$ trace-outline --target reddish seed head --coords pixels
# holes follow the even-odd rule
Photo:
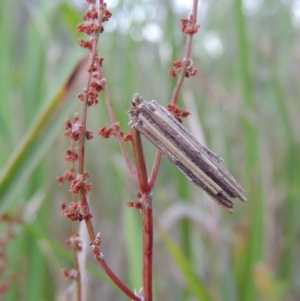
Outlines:
[[[182,67],[182,61],[181,60],[177,60],[172,63],[172,64],[175,68],[179,68]]]
[[[109,138],[113,133],[113,129],[108,127],[106,125],[98,129],[98,134],[105,138]]]
[[[190,68],[189,70],[190,76],[195,76],[198,70],[197,68]]]
[[[94,63],[93,65],[89,65],[87,68],[87,71],[90,73],[96,72],[97,71],[97,67]]]
[[[84,186],[85,192],[88,193],[90,192],[93,185],[92,183],[86,183]]]
[[[89,174],[88,173],[84,173],[82,174],[77,176],[71,183],[70,191],[76,194],[78,194],[81,189],[82,189],[87,193],[91,191],[92,184],[91,183],[87,183],[86,184],[85,179],[89,178]]]
[[[88,220],[92,218],[92,214],[88,213],[87,213],[83,215],[82,218],[84,220]]]
[[[90,219],[91,217],[91,215],[89,215],[88,210],[89,209],[82,210],[82,208],[79,203],[71,202],[68,207],[63,210],[63,215],[68,218],[72,220],[70,221],[82,221],[82,220],[87,218],[88,215]],[[77,247],[80,248],[81,246]]]
[[[60,206],[61,210],[65,210],[67,207],[65,203],[63,201]]]
[[[104,60],[102,57],[101,57],[97,59],[100,66],[102,67],[102,64]]]
[[[190,114],[191,116],[191,113],[187,111],[183,111],[182,113],[182,117],[184,117],[184,118],[189,116]]]
[[[85,32],[86,27],[83,23],[79,23],[76,28],[76,32]]]
[[[72,128],[72,124],[70,120],[66,119],[65,120],[65,129],[71,129]]]
[[[98,19],[98,14],[96,10],[94,5],[93,5],[82,15],[82,19],[85,21],[90,20],[94,20]]]
[[[90,88],[88,94],[89,97],[88,106],[90,106],[98,104],[98,91],[95,89],[91,87]]]
[[[102,85],[98,82],[94,81],[91,82],[91,87],[93,88],[98,92],[99,92],[103,89]]]
[[[70,148],[66,150],[65,156],[65,160],[68,161],[73,162],[77,160],[78,160],[78,155],[77,151],[74,147],[70,147]]]
[[[88,49],[91,51],[93,46],[91,42],[92,41],[88,41],[81,39],[79,39],[78,42],[77,42],[80,47]]]
[[[132,201],[126,202],[127,206],[130,207],[137,209],[142,209],[142,203],[138,200],[136,201]]]
[[[85,136],[86,134],[86,139],[89,140],[91,140],[93,137],[93,133],[90,131],[86,131]]]
[[[73,249],[74,249],[79,252],[82,251],[82,242],[81,238],[78,233],[71,235],[65,242],[66,245]]]
[[[84,101],[84,97],[83,93],[79,93],[77,97],[79,100]]]
[[[59,176],[56,178],[57,182],[61,185],[64,184],[64,180],[63,176]]]
[[[63,278],[69,278],[69,272],[64,268],[62,269],[61,270],[61,274]]]
[[[64,176],[64,179],[70,182],[74,180],[76,176],[76,174],[74,168],[68,168],[70,169],[66,170],[63,176]]]
[[[172,68],[170,68],[169,72],[169,76],[174,77],[176,77],[176,71]]]
[[[75,141],[77,141],[79,138],[79,133],[77,132],[72,132],[69,137]]]
[[[183,109],[178,107],[176,104],[170,103],[167,106],[167,110],[173,114],[180,123],[182,122],[182,118],[184,118],[190,115],[191,114],[187,111]]]
[[[128,134],[127,134],[123,136],[123,139],[126,143],[128,141],[132,141],[132,134],[130,133]]]
[[[180,19],[180,26],[182,31],[184,32],[184,31],[188,24],[188,19],[184,18],[186,19]]]
[[[103,28],[101,25],[101,27],[97,24],[95,22],[91,22],[87,24],[85,24],[81,23],[77,25],[76,31],[78,32],[82,32],[88,34],[86,35],[91,35],[91,34],[96,32],[97,31],[103,32]]]
[[[193,27],[192,26],[193,21],[194,23],[194,19],[193,15],[190,15],[188,19],[181,19],[180,22],[180,26],[183,33],[188,34],[193,34],[197,33],[200,26],[201,25],[197,24]]]
[[[106,7],[106,5],[104,5],[101,9],[103,13],[103,20],[101,21],[105,22],[109,20],[112,15],[112,14]]]
[[[127,204],[126,205],[131,208],[132,207],[134,207],[134,201],[129,201],[125,203]]]
[[[83,172],[81,176],[84,178],[82,179],[88,179],[90,176],[88,172]]]

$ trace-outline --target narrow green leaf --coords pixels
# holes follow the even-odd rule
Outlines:
[[[160,229],[160,233],[163,240],[167,248],[183,275],[190,290],[199,300],[204,301],[211,301],[213,300],[206,288],[204,283],[199,278],[196,274],[191,263],[187,259],[179,248],[172,240],[167,233]]]
[[[14,197],[18,191],[17,187],[26,184],[26,179],[41,159],[44,153],[48,150],[51,143],[63,125],[63,121],[67,115],[68,112],[72,110],[77,103],[76,101],[71,101],[66,104],[65,103],[69,96],[73,93],[77,86],[78,76],[85,65],[86,60],[81,60],[74,69],[66,82],[61,87],[56,94],[40,113],[26,135],[12,154],[8,160],[7,163],[1,171],[0,178],[0,209],[4,210],[4,208],[12,205]]]

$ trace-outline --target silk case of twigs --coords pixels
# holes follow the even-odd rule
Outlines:
[[[232,212],[233,204],[229,198],[238,198],[243,201],[247,201],[242,192],[244,191],[231,174],[226,170],[222,164],[222,159],[198,141],[167,109],[158,104],[155,100],[149,101],[144,100],[136,93],[133,98],[129,112],[129,125],[141,133],[157,147],[188,179],[200,187],[218,203],[230,212]]]

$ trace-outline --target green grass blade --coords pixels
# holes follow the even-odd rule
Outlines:
[[[72,93],[77,85],[76,82],[76,77],[84,66],[85,61],[81,61],[72,72],[70,77],[62,86],[55,95],[38,116],[28,132],[15,150],[2,170],[0,177],[0,209],[3,209],[9,205],[12,201],[14,193],[19,190],[16,187],[25,183],[26,176],[30,174],[56,136],[59,130],[63,128],[63,121],[68,114],[67,113],[78,103],[75,101],[69,101],[66,106],[65,102]]]
[[[213,300],[206,288],[204,283],[199,278],[196,274],[194,270],[191,262],[187,260],[187,259],[180,249],[164,231],[160,229],[160,233],[163,240],[167,249],[170,253],[185,279],[188,287],[191,293],[194,294],[197,299],[203,301],[211,301]]]
[[[257,295],[253,279],[253,268],[262,258],[263,234],[263,224],[264,210],[262,198],[262,193],[259,184],[260,172],[258,146],[258,129],[256,123],[243,116],[241,116],[245,149],[245,170],[247,173],[247,197],[249,201],[249,211],[251,224],[249,226],[249,238],[248,245],[243,254],[243,267],[239,270],[242,272],[237,279],[242,300],[248,301],[253,300],[257,300]],[[251,89],[249,65],[250,63],[245,16],[243,13],[241,0],[235,0],[234,4],[236,20],[236,29],[238,48],[238,68],[240,80],[240,90],[244,105],[246,109],[255,112],[255,105]]]

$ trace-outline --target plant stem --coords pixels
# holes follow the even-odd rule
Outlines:
[[[78,258],[78,254],[77,241],[73,242],[72,251],[74,268],[77,272],[79,277],[75,278],[76,296],[76,301],[81,301],[82,299],[82,293],[81,284],[82,286],[81,278],[81,274],[79,262]],[[75,237],[77,234],[77,222],[73,221],[72,220],[71,229],[72,237]],[[70,149],[74,150],[75,146],[75,141],[71,139],[70,140]],[[77,195],[73,193],[72,194],[72,202],[76,202]],[[74,161],[71,161],[71,168],[75,170],[75,165]]]
[[[97,261],[109,277],[116,285],[122,291],[131,299],[137,301],[141,301],[141,298],[129,289],[117,276],[110,268],[107,264],[98,246],[94,246],[93,243],[96,238],[94,228],[91,219],[92,218],[88,215],[89,211],[89,206],[87,198],[85,189],[81,187],[80,192],[80,206],[83,214],[89,216],[84,218],[90,240],[92,243],[94,253]],[[86,130],[87,116],[88,101],[89,97],[88,91],[89,91],[92,78],[92,72],[90,72],[86,84],[83,102],[82,117],[81,124],[84,130]],[[85,131],[82,132],[79,137],[78,164],[78,174],[80,175],[84,173],[85,147]],[[93,34],[93,46],[90,54],[89,65],[92,66],[96,63],[99,73],[104,78],[102,74],[100,65],[96,62],[97,52],[97,46],[99,38],[99,30]],[[101,8],[99,12],[98,24],[100,29],[103,19],[103,12]],[[110,101],[106,85],[104,85],[106,102],[110,104]],[[112,120],[116,123],[113,114],[112,115],[111,104],[109,107],[109,113]],[[116,131],[118,140],[121,140],[121,136],[119,130]],[[99,0],[100,8],[104,5],[103,1]],[[122,151],[126,148],[121,147]]]
[[[179,74],[177,82],[173,91],[170,103],[171,103],[175,104],[177,101],[179,92],[183,83],[185,77],[186,71],[187,68],[191,61],[190,58],[193,34],[188,34],[187,37],[184,54],[183,65]],[[156,151],[151,173],[149,180],[149,185],[151,189],[154,185],[157,176],[162,155],[160,151]],[[197,22],[197,18],[198,0],[194,0],[193,3],[192,14],[191,12],[193,23],[192,21],[189,25],[190,27],[194,28]]]
[[[138,181],[138,178],[137,173],[132,164],[130,160],[127,152],[125,147],[123,139],[120,133],[119,125],[116,121],[112,107],[111,102],[111,101],[108,89],[106,82],[103,86],[103,90],[106,104],[111,123],[115,126],[115,133],[124,159],[127,166],[130,172],[136,181]],[[98,72],[100,76],[100,77],[104,79],[104,76],[100,64],[96,62]]]
[[[81,276],[79,263],[78,258],[78,254],[76,241],[73,246],[73,255],[74,269],[78,272],[78,276],[75,280],[76,292],[76,301],[80,301],[82,300],[81,285]],[[76,230],[77,223],[73,221],[72,224],[72,235],[75,235],[77,232],[77,228]]]
[[[143,270],[142,274],[143,278],[143,289],[145,301],[152,301],[152,269],[153,247],[153,227],[152,204],[152,193],[142,194],[142,209],[143,231]]]
[[[143,231],[143,264],[142,273],[143,289],[144,297],[145,301],[152,301],[152,268],[153,246],[153,228],[152,205],[152,200],[151,187],[148,183],[147,173],[144,155],[142,145],[140,134],[137,130],[131,129],[132,137],[132,141],[138,176],[140,188],[141,198],[142,215]]]
[[[151,174],[148,181],[150,189],[151,187],[151,190],[154,185],[158,172],[161,159],[162,155],[162,154],[158,149],[155,154],[154,160],[152,168]]]
[[[103,257],[97,257],[97,261],[99,264],[103,269],[108,276],[121,291],[125,294],[131,299],[135,301],[141,301],[141,298],[130,290],[117,276],[110,268],[107,264]]]
[[[131,129],[134,154],[136,165],[138,176],[139,183],[140,187],[140,191],[142,194],[146,194],[150,192],[150,189],[148,184],[147,175],[146,164],[145,162],[140,133],[134,129]]]
[[[115,285],[125,294],[130,298],[135,301],[141,301],[140,297],[134,294],[118,277],[110,268],[106,262],[103,256],[103,255],[99,256],[95,256],[98,263]],[[91,242],[92,242],[96,239],[95,233],[91,219],[85,219],[87,229],[89,237]],[[87,202],[85,192],[81,192],[81,198],[85,198],[85,202]],[[100,253],[100,249],[98,247],[97,249],[98,253]]]
[[[171,103],[175,104],[177,102],[178,96],[180,90],[185,77],[187,67],[190,63],[190,59],[191,49],[193,34],[188,34],[187,37],[184,54],[183,64],[176,84],[172,94],[171,100],[170,104]],[[193,16],[192,19],[193,21],[188,25],[193,28],[196,24],[197,20],[197,16],[198,0],[194,0],[193,2],[193,6],[191,15]]]

